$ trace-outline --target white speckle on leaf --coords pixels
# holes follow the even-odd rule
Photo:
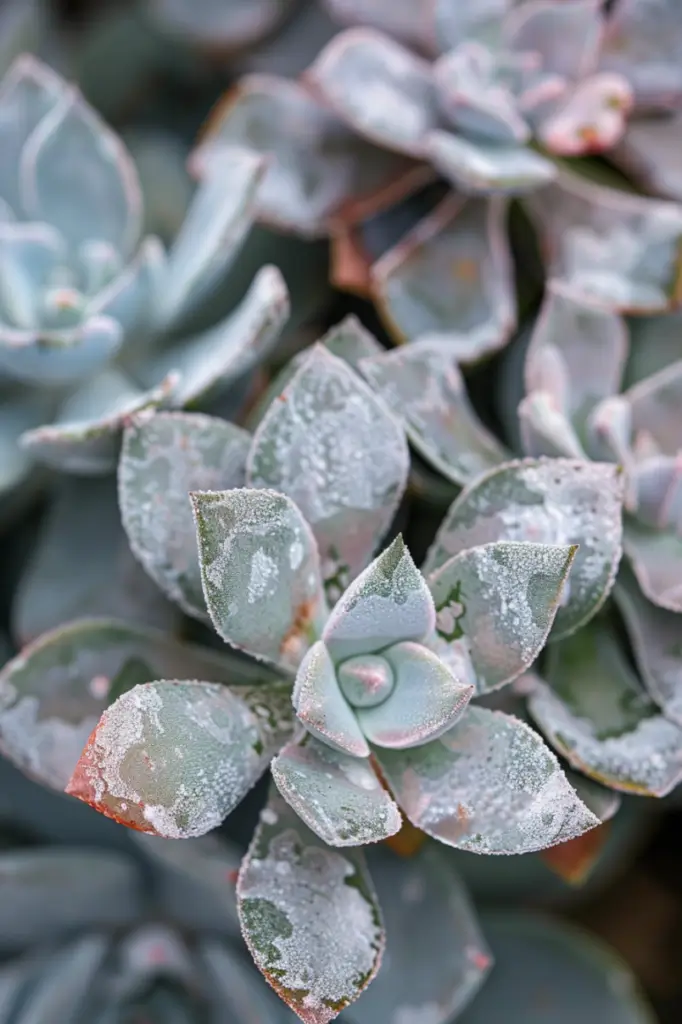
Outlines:
[[[247,599],[250,604],[266,596],[272,596],[276,590],[278,570],[277,563],[262,551],[258,550],[252,556],[250,577],[248,582]]]

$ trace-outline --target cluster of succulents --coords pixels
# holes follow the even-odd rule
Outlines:
[[[102,901],[82,923],[61,908],[49,938],[84,932],[37,968],[33,956],[7,967],[8,1020],[33,1020],[64,998],[64,1021],[193,1020],[241,1020],[251,998],[265,1021],[291,1016],[219,936],[221,914],[232,945],[237,927],[265,980],[302,1020],[490,1022],[511,997],[500,958],[570,963],[576,978],[593,971],[593,1016],[644,1024],[648,1013],[571,934],[505,918],[478,921],[458,874],[467,855],[541,855],[567,876],[590,872],[628,796],[663,798],[682,782],[682,314],[682,183],[679,177],[682,15],[674,0],[480,0],[317,0],[147,0],[103,13],[54,54],[60,73],[26,52],[25,11],[13,6],[0,99],[0,507],[9,566],[15,529],[23,572],[11,585],[7,657],[0,657],[0,753],[40,786],[77,799],[130,831],[155,864],[207,884],[218,902],[210,925],[169,916],[170,883],[153,906],[132,897],[140,868],[97,855],[10,852],[0,874],[48,871],[80,907],[101,884]],[[197,188],[179,184],[173,146],[148,144],[143,121],[133,126],[131,152],[75,84],[92,97],[95,54],[106,65],[143,22],[155,44],[135,49],[130,78],[147,83],[173,58],[190,81],[204,59],[235,83],[208,119],[187,161]],[[256,799],[259,817],[242,858],[205,835]],[[407,940],[413,918],[430,956],[417,968]],[[25,511],[48,501],[40,526],[20,524]],[[107,93],[127,138],[122,91]],[[30,929],[11,951],[36,940]]]

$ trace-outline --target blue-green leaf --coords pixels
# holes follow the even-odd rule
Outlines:
[[[354,712],[340,688],[335,666],[323,641],[318,641],[307,652],[298,670],[293,695],[293,704],[299,719],[310,733],[337,751],[359,758],[369,757],[370,750]]]

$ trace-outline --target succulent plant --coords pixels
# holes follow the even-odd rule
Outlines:
[[[400,342],[438,336],[447,339],[460,363],[473,363],[505,346],[515,326],[517,304],[506,224],[512,197],[536,230],[551,277],[559,275],[621,312],[653,313],[665,310],[680,294],[679,256],[682,233],[682,206],[637,195],[598,162],[583,157],[606,150],[615,158],[631,99],[642,94],[641,78],[627,53],[637,51],[636,16],[605,12],[598,0],[534,0],[518,5],[502,2],[463,13],[459,4],[361,4],[338,1],[327,6],[342,21],[370,23],[337,34],[297,82],[266,74],[247,76],[217,109],[191,160],[199,176],[231,145],[245,145],[268,155],[270,162],[258,195],[258,217],[265,223],[308,236],[332,235],[335,283],[373,299],[392,336]],[[672,39],[661,44],[658,77],[652,70],[649,103],[667,103],[662,82],[675,82],[677,60]],[[456,189],[418,192],[440,175]],[[673,21],[672,4],[660,4]],[[406,41],[420,48],[421,55],[407,49]]]
[[[552,627],[564,634],[595,611],[605,595],[620,548],[620,492],[614,467],[567,460],[550,465],[548,486],[560,489],[563,514],[574,528],[570,543],[476,537],[420,574],[400,536],[367,564],[391,524],[408,477],[407,444],[397,419],[352,366],[364,352],[377,352],[375,341],[350,318],[283,372],[284,384],[261,415],[253,435],[216,417],[172,410],[137,415],[125,429],[119,471],[120,508],[132,549],[148,573],[184,611],[213,627],[240,655],[186,645],[157,633],[115,621],[81,620],[47,633],[8,664],[0,677],[0,748],[39,782],[67,791],[131,828],[175,839],[202,835],[225,819],[272,762],[273,789],[240,872],[238,894],[243,932],[257,964],[274,987],[305,1021],[327,1021],[359,995],[378,970],[384,940],[377,900],[359,847],[392,837],[401,827],[401,811],[413,825],[451,848],[492,854],[534,852],[580,836],[614,812],[602,789],[578,781],[578,793],[539,734],[517,717],[485,707],[485,696],[523,675],[535,661]],[[313,926],[319,900],[333,902],[335,938]]]
[[[2,489],[14,487],[29,470],[32,458],[74,474],[101,475],[115,470],[121,426],[132,413],[159,403],[182,408],[231,385],[272,345],[286,317],[289,300],[280,273],[273,267],[262,268],[245,296],[227,317],[199,330],[191,325],[207,299],[221,282],[250,226],[251,201],[264,168],[261,157],[236,149],[197,192],[183,224],[168,253],[155,237],[140,239],[141,195],[135,167],[119,139],[69,84],[34,58],[25,55],[15,62],[5,76],[0,93],[0,129],[3,141],[0,238],[0,291],[3,297],[0,336],[3,438],[8,447],[19,438],[21,447],[3,467]],[[54,414],[53,424],[39,425]]]

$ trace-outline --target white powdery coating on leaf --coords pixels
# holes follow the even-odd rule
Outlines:
[[[292,744],[285,748],[273,762],[271,767],[273,778],[280,792],[308,826],[322,839],[333,847],[358,846],[383,840],[394,834],[400,829],[402,822],[398,808],[385,790],[367,760],[352,757],[332,749],[310,737],[304,747]]]
[[[421,640],[432,631],[435,620],[435,611],[432,598],[426,583],[399,537],[393,544],[367,567],[348,589],[333,610],[323,633],[323,638],[336,662],[356,654],[368,654],[397,642],[407,640]]]
[[[248,938],[253,958],[269,980],[275,976],[277,989],[304,995],[297,1010],[303,1019],[322,1023],[333,1019],[339,1012],[329,1006],[354,999],[376,970],[382,937],[375,910],[355,884],[358,869],[341,853],[316,846],[301,847],[301,840],[292,828],[272,839],[262,860],[248,854],[240,875],[239,894],[242,914],[248,913],[250,901],[263,901],[276,909],[286,922],[286,931],[270,931],[262,937],[250,931]]]
[[[453,555],[472,547],[496,540],[510,540],[579,545],[571,571],[569,600],[557,615],[557,633],[572,632],[594,614],[610,592],[621,555],[623,483],[617,466],[569,460],[542,459],[511,462],[478,480],[456,500],[441,527],[427,558],[425,571],[431,571]]]
[[[96,763],[84,769],[92,791],[92,802],[140,807],[144,819],[163,837],[178,838],[200,835],[218,825],[258,779],[273,752],[272,729],[240,699],[221,685],[190,683],[152,683],[135,687],[117,700],[103,715],[94,740]]]
[[[563,773],[556,758],[536,732],[514,717],[478,707],[470,707],[460,722],[438,740],[424,747],[398,754],[381,752],[380,761],[401,806],[413,824],[447,844],[460,849],[486,854],[513,854],[537,851],[568,840],[599,824],[599,820],[579,799]]]
[[[247,594],[248,600],[250,604],[265,596],[271,596],[275,593],[278,573],[278,567],[275,561],[262,551],[256,551],[252,559]],[[293,560],[290,552],[290,565]],[[295,547],[300,548],[300,544],[296,543]]]
[[[205,617],[196,539],[189,496],[189,491],[215,491],[243,485],[249,436],[232,424],[201,414],[159,413],[151,419],[132,426],[125,432],[118,478],[122,519],[133,553],[156,583],[188,613]]]
[[[671,791],[682,779],[682,728],[658,714],[642,718],[635,726],[623,731],[621,735],[600,739],[593,722],[572,712],[567,706],[549,687],[538,680],[529,701],[529,708],[536,723],[572,765],[597,780],[622,791],[639,791],[661,797]]]
[[[347,564],[353,576],[362,568],[391,521],[406,484],[409,460],[404,433],[388,410],[360,378],[341,361],[319,345],[311,353],[279,397],[274,400],[256,432],[248,462],[248,480],[252,487],[271,487],[294,500],[314,530],[324,561],[331,556],[332,568]]]
[[[501,542],[482,545],[463,552],[431,577],[430,584],[437,608],[436,628],[442,640],[455,637],[455,642],[463,643],[476,671],[478,691],[484,691],[504,685],[530,665],[544,644],[561,589],[561,581],[570,566],[570,549],[522,542]]]
[[[10,755],[15,763],[20,763],[27,772],[48,784],[62,789],[66,786],[81,753],[98,720],[96,716],[87,716],[77,723],[71,723],[56,717],[41,717],[41,701],[37,696],[27,695],[21,697],[11,706],[1,712],[1,748]]]

